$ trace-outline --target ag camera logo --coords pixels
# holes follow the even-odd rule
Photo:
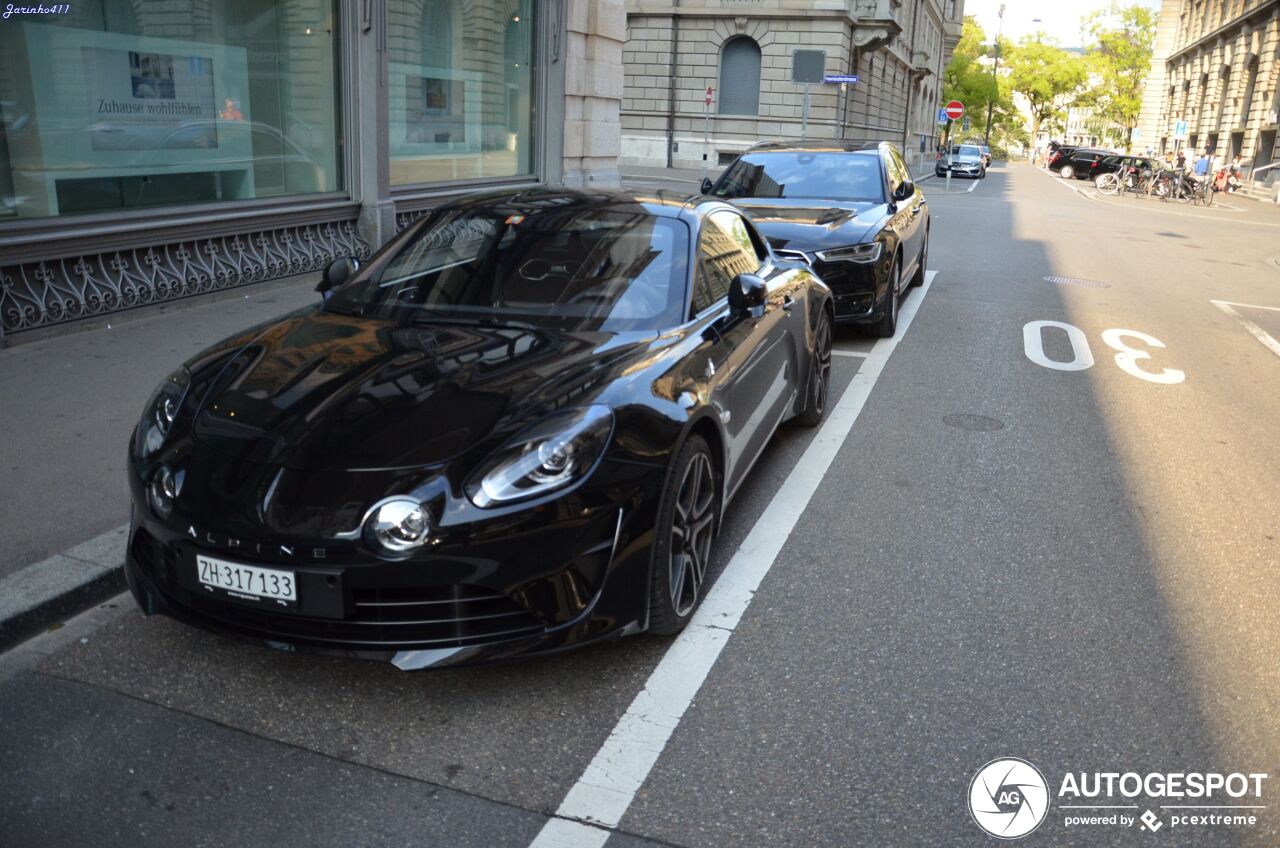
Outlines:
[[[1049,801],[1047,783],[1042,773],[1032,763],[1016,758],[998,758],[984,765],[974,776],[970,784],[968,802],[971,814],[976,824],[989,835],[1003,839],[1015,839],[1028,835],[1042,823],[1048,813]]]

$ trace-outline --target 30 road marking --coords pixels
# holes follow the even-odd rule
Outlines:
[[[1280,311],[1280,307],[1259,306],[1216,300],[1209,301],[1225,313],[1239,321],[1246,330],[1273,353],[1280,358],[1280,343],[1273,337],[1259,326],[1246,318],[1233,308],[1237,306],[1248,308],[1271,311]]]
[[[1026,323],[1023,328],[1024,353],[1029,360],[1045,368],[1062,371],[1084,371],[1094,366],[1094,359],[1086,334],[1076,326],[1063,322],[1048,320],[1039,320]],[[1135,339],[1151,348],[1163,349],[1167,347],[1161,340],[1141,331],[1113,327],[1102,332],[1102,341],[1117,352],[1114,358],[1117,366],[1130,375],[1151,383],[1162,385],[1174,385],[1184,382],[1186,374],[1178,369],[1165,368],[1158,372],[1145,371],[1138,363],[1153,358],[1148,350],[1132,347],[1124,339]],[[1043,330],[1050,327],[1064,330],[1073,352],[1072,360],[1060,361],[1049,359],[1043,348]]]
[[[620,822],[729,639],[860,414],[889,357],[908,330],[937,272],[929,271],[918,297],[909,297],[899,314],[899,330],[895,337],[876,341],[856,375],[771,502],[713,585],[684,631],[677,637],[556,812],[532,842],[530,848],[600,848]]]

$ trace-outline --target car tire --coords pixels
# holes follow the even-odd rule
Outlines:
[[[812,363],[804,410],[796,417],[796,423],[805,427],[814,427],[820,424],[825,414],[829,395],[832,354],[832,321],[825,308],[821,310],[814,336],[814,359]]]
[[[923,285],[927,269],[927,261],[929,242],[929,230],[926,226],[919,262],[915,273],[907,285],[913,288]]]
[[[683,630],[691,618],[703,594],[720,498],[720,493],[710,449],[703,437],[693,434],[682,445],[672,465],[659,506],[650,576],[649,609],[649,632],[659,635],[674,635]]]
[[[1059,170],[1059,175],[1066,180],[1074,177],[1074,168],[1070,165],[1064,165]]]
[[[893,266],[890,271],[890,278],[889,291],[887,295],[888,300],[885,305],[881,319],[872,325],[872,334],[879,338],[892,338],[896,332],[901,282],[901,257],[895,257]]]

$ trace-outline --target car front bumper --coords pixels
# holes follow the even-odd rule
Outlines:
[[[285,650],[312,650],[388,661],[406,670],[499,660],[552,651],[641,630],[647,626],[648,573],[663,471],[635,467],[611,476],[607,494],[600,486],[574,490],[558,500],[459,529],[447,541],[412,559],[390,562],[342,548],[329,549],[302,542],[285,545],[250,543],[180,519],[161,521],[151,511],[137,486],[124,574],[131,592],[146,614],[162,614],[203,629]],[[197,578],[196,555],[293,572],[298,587],[296,605],[241,599],[202,585]]]

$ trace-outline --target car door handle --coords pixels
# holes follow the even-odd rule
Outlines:
[[[912,208],[911,213],[913,217],[919,215],[923,208],[923,204],[918,204]]]

